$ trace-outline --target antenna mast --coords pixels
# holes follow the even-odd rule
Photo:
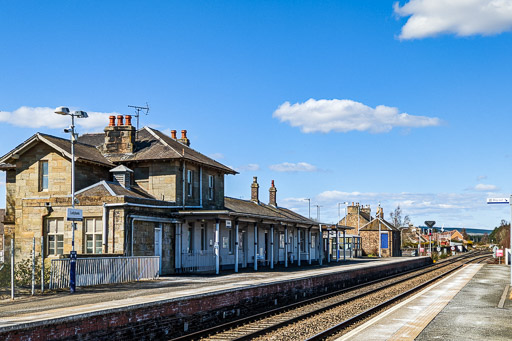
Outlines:
[[[141,112],[144,112],[146,116],[147,115],[148,115],[150,109],[148,104],[146,101],[146,105],[145,107],[139,106],[128,105],[128,107],[133,108],[134,108],[136,113],[135,114],[134,116],[137,118],[137,132],[139,129],[139,117]]]

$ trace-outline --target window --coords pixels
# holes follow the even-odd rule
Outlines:
[[[229,242],[228,248],[229,246],[229,252],[231,255],[234,251],[234,231],[231,229],[229,229],[229,236],[228,234],[229,239],[228,244]]]
[[[301,233],[300,234],[300,242],[299,240],[300,246],[300,251],[302,252],[306,252],[306,246],[305,231]]]
[[[40,186],[39,184],[40,190],[41,191],[48,190],[48,161],[40,161],[39,167],[40,167],[39,173],[40,175],[40,180],[39,178]]]
[[[85,229],[85,253],[92,254],[102,254],[102,231],[103,227],[102,224],[102,220],[98,218],[87,218],[84,223]]]
[[[280,249],[284,249],[285,247],[285,234],[283,233],[279,233],[279,247]]]
[[[312,235],[311,238],[311,248],[315,249],[313,248],[317,247],[315,245],[315,235]]]
[[[187,170],[187,192],[189,197],[191,197],[193,194],[193,171],[191,170]]]
[[[203,227],[201,229],[201,250],[204,251],[207,249],[206,238],[206,229],[207,228]]]
[[[208,178],[208,196],[209,200],[213,200],[214,198],[214,177],[211,175],[209,175]]]
[[[47,241],[47,256],[53,256],[60,255],[64,254],[64,222],[62,218],[60,219],[47,219],[46,227]]]
[[[188,246],[187,251],[188,253],[192,253],[194,249],[194,226],[193,228],[192,226],[188,228]]]

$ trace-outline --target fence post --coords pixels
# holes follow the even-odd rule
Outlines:
[[[33,239],[32,258],[32,280],[31,295],[33,296],[35,292],[35,236]]]
[[[42,235],[41,240],[41,293],[45,292],[44,291],[44,253],[44,238]]]
[[[14,253],[14,240],[12,237],[11,242],[11,300],[14,300],[14,260],[15,262]]]

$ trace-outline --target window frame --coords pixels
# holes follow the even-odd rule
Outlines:
[[[215,185],[214,176],[212,175],[208,175],[208,198],[209,200],[213,200],[214,198],[214,183]]]
[[[82,226],[83,234],[83,242],[82,248],[84,254],[102,254],[103,244],[103,230],[102,226],[103,222],[101,217],[88,217],[84,219]],[[92,235],[92,252],[88,252],[87,242],[88,242],[87,238]],[[87,232],[87,221],[93,221],[93,232]],[[96,225],[99,221],[101,227],[99,233],[96,230]],[[97,252],[98,248],[97,243],[99,238],[99,248],[100,252]]]
[[[64,254],[64,218],[47,218],[46,221],[45,237],[46,243],[45,251],[47,256],[57,257]],[[55,232],[50,232],[50,222],[55,220],[56,225]],[[51,244],[50,237],[54,237],[54,242],[53,252],[51,252]],[[61,224],[62,231],[59,231],[59,220]],[[59,248],[58,243],[61,242],[63,246]],[[61,252],[58,250],[61,249]],[[61,241],[58,240],[61,239]]]
[[[189,197],[193,197],[193,170],[189,169],[187,171],[187,196]]]
[[[48,160],[40,160],[39,163],[39,192],[48,191],[49,187],[49,164]],[[46,166],[46,175],[44,171],[45,169],[45,164]],[[46,180],[46,188],[45,185],[45,178]]]

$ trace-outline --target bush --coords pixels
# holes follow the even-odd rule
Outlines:
[[[32,284],[32,258],[27,258],[15,263],[14,275],[15,279],[15,287],[30,287]],[[11,287],[10,278],[11,268],[10,263],[5,263],[3,267],[0,271],[0,287]],[[41,281],[41,257],[37,256],[35,259],[35,281],[36,285],[40,285]],[[49,284],[50,278],[50,262],[45,262],[45,284]]]

